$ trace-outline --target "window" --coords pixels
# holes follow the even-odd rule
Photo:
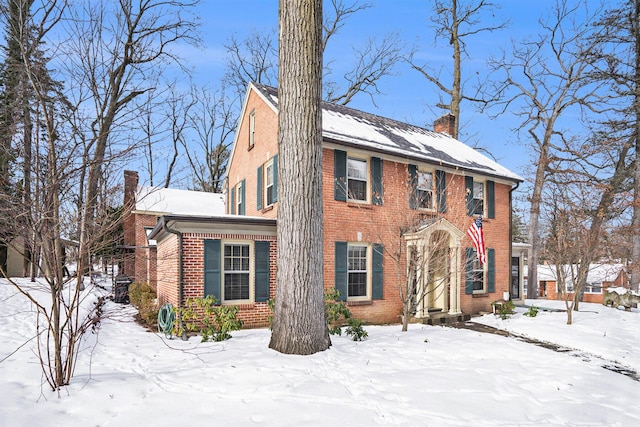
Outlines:
[[[218,239],[204,239],[204,296],[213,295],[219,303],[228,303],[267,302],[270,297],[271,283],[270,278],[271,254],[269,241],[253,241],[247,240],[241,241],[233,240],[225,241]]]
[[[253,148],[255,141],[255,110],[250,113],[249,118],[249,144],[248,148],[250,149]]]
[[[335,289],[340,292],[339,300],[364,301],[383,299],[383,255],[384,249],[381,244],[374,244],[335,242]]]
[[[495,218],[495,182],[488,180],[486,182],[473,180],[475,179],[470,176],[466,176],[465,179],[467,215],[474,216],[486,216],[488,218]]]
[[[602,294],[602,283],[600,282],[592,282],[594,283],[588,282],[587,281],[584,293],[598,294]]]
[[[338,150],[334,150],[334,199],[340,201],[344,201],[369,202],[373,205],[383,205],[384,201],[383,169],[384,161],[379,157],[361,158],[348,156],[346,151]]]
[[[473,293],[483,293],[485,288],[484,285],[484,267],[480,263],[478,259],[475,249],[471,260],[467,261],[471,263],[471,275],[472,287]]]
[[[236,189],[236,203],[237,207],[236,211],[238,215],[244,215],[245,213],[244,194],[245,196],[244,180],[241,181],[241,182],[237,184]]]
[[[348,199],[352,200],[363,201],[367,201],[367,161],[365,160],[349,157],[347,161],[347,178],[348,182],[347,186],[348,194]]]
[[[261,210],[270,206],[278,201],[277,192],[278,166],[278,156],[277,154],[264,164],[259,166],[257,170],[257,210]]]
[[[473,208],[472,215],[478,215],[482,216],[484,213],[484,183],[480,182],[474,181],[473,186],[473,199],[472,204]]]
[[[427,209],[433,209],[433,176],[431,172],[418,171],[417,174],[416,200],[418,208]]]
[[[367,246],[363,246],[349,245],[348,250],[348,298],[357,297],[367,297],[367,253],[368,249]]]
[[[268,206],[273,204],[275,200],[274,199],[274,177],[273,173],[274,167],[273,160],[266,166],[265,170],[266,192],[266,205]]]
[[[480,264],[476,252],[474,248],[466,248],[465,275],[465,294],[474,294],[491,293],[495,292],[495,249],[491,248],[486,248],[486,264]]]
[[[246,300],[250,299],[250,244],[224,244],[224,288],[223,301],[234,300]]]

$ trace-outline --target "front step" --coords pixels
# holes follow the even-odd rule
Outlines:
[[[438,314],[425,318],[419,319],[423,324],[434,325],[448,325],[460,322],[466,322],[472,317],[468,314],[462,313],[457,315],[453,315],[442,313],[443,314]]]

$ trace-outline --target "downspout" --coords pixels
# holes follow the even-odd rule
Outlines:
[[[512,239],[513,233],[513,208],[512,204],[513,202],[513,198],[512,193],[519,188],[520,182],[516,182],[516,185],[510,189],[509,194],[509,258],[508,262],[509,280],[509,289],[510,300],[512,300],[511,289],[511,278],[512,270],[513,249],[512,245],[513,243]],[[520,295],[520,298],[524,300],[523,295]],[[518,286],[520,289],[520,282]],[[519,274],[522,274],[521,270]]]
[[[167,232],[176,235],[178,239],[178,289],[179,293],[178,298],[178,302],[177,319],[181,329],[184,331],[184,328],[182,322],[181,313],[183,297],[183,236],[181,232],[177,230],[168,227],[164,216],[161,219],[163,229]],[[186,332],[183,332],[182,337],[183,341],[187,339]]]

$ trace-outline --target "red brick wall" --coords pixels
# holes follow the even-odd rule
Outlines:
[[[270,298],[275,297],[276,275],[276,263],[277,245],[275,236],[234,234],[204,233],[183,233],[183,303],[189,298],[198,298],[204,296],[204,239],[226,239],[264,241],[270,241]],[[161,242],[158,249],[158,296],[160,305],[168,301],[177,307],[179,298],[177,258],[178,248],[178,240],[176,236],[172,236],[169,240]],[[272,314],[266,302],[239,305],[240,311],[238,316],[244,323],[244,327],[248,328],[268,326],[268,317]]]
[[[257,212],[257,168],[277,154],[277,115],[253,90],[249,95],[246,105],[244,119],[240,124],[238,131],[237,141],[232,158],[229,163],[228,179],[227,212],[230,212],[230,192],[242,179],[246,180],[246,188],[245,192],[246,202],[245,215],[252,216],[258,215],[270,218],[276,218],[276,210],[268,208]],[[249,149],[249,114],[255,110],[255,140],[253,148]]]
[[[179,274],[178,241],[178,237],[172,234],[164,240],[158,245],[157,254],[157,293],[159,306],[165,303],[170,303],[175,306],[178,306],[179,295],[178,280]]]
[[[400,229],[414,223],[420,217],[435,216],[409,209],[408,169],[407,164],[385,160],[383,166],[384,204],[378,207],[370,204],[348,203],[334,200],[334,151],[325,147],[323,151],[324,247],[324,279],[326,288],[334,287],[334,255],[336,241],[357,242],[359,237],[363,243],[381,243],[385,245],[383,299],[361,305],[351,304],[350,308],[354,315],[368,322],[379,323],[398,322],[402,307],[399,297],[398,283],[405,270],[404,260],[395,263],[391,258],[404,244],[400,238]],[[277,115],[258,95],[251,92],[245,110],[245,118],[240,125],[237,143],[229,170],[229,190],[245,178],[246,215],[277,217],[277,202],[273,209],[256,211],[256,180],[257,168],[277,153]],[[495,182],[495,219],[483,219],[486,247],[495,249],[495,293],[479,295],[464,295],[464,265],[460,267],[461,307],[465,314],[491,310],[491,302],[502,299],[503,292],[508,291],[510,282],[509,185]],[[466,215],[464,176],[447,172],[447,220],[465,233],[474,219]],[[248,150],[249,132],[249,121],[248,116],[251,111],[256,111],[256,131],[255,146]],[[464,264],[464,248],[473,246],[469,238],[465,236],[462,246],[462,256]]]
[[[133,273],[126,273],[133,277],[135,281],[147,283],[156,288],[156,262],[157,257],[155,249],[145,248],[148,244],[146,236],[146,232],[144,227],[154,227],[157,222],[157,216],[145,214],[133,214],[135,222],[135,240],[134,244],[136,247],[134,250],[135,256],[135,260]]]

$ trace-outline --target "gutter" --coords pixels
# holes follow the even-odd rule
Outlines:
[[[183,236],[181,232],[175,229],[169,228],[165,220],[165,216],[160,219],[162,228],[167,232],[176,235],[178,239],[178,283],[179,291],[177,316],[178,314],[178,321],[182,329],[184,330],[182,323],[181,314],[182,305],[183,297],[183,253]],[[184,333],[182,338],[186,340],[186,333]]]
[[[516,182],[514,187],[509,190],[509,237],[509,269],[509,289],[510,300],[512,300],[511,289],[511,266],[513,255],[513,243],[512,239],[513,227],[513,211],[512,200],[513,198],[512,193],[519,188],[520,182]],[[522,295],[520,295],[520,299],[524,301],[525,297]],[[518,283],[518,287],[520,288],[520,283]]]

